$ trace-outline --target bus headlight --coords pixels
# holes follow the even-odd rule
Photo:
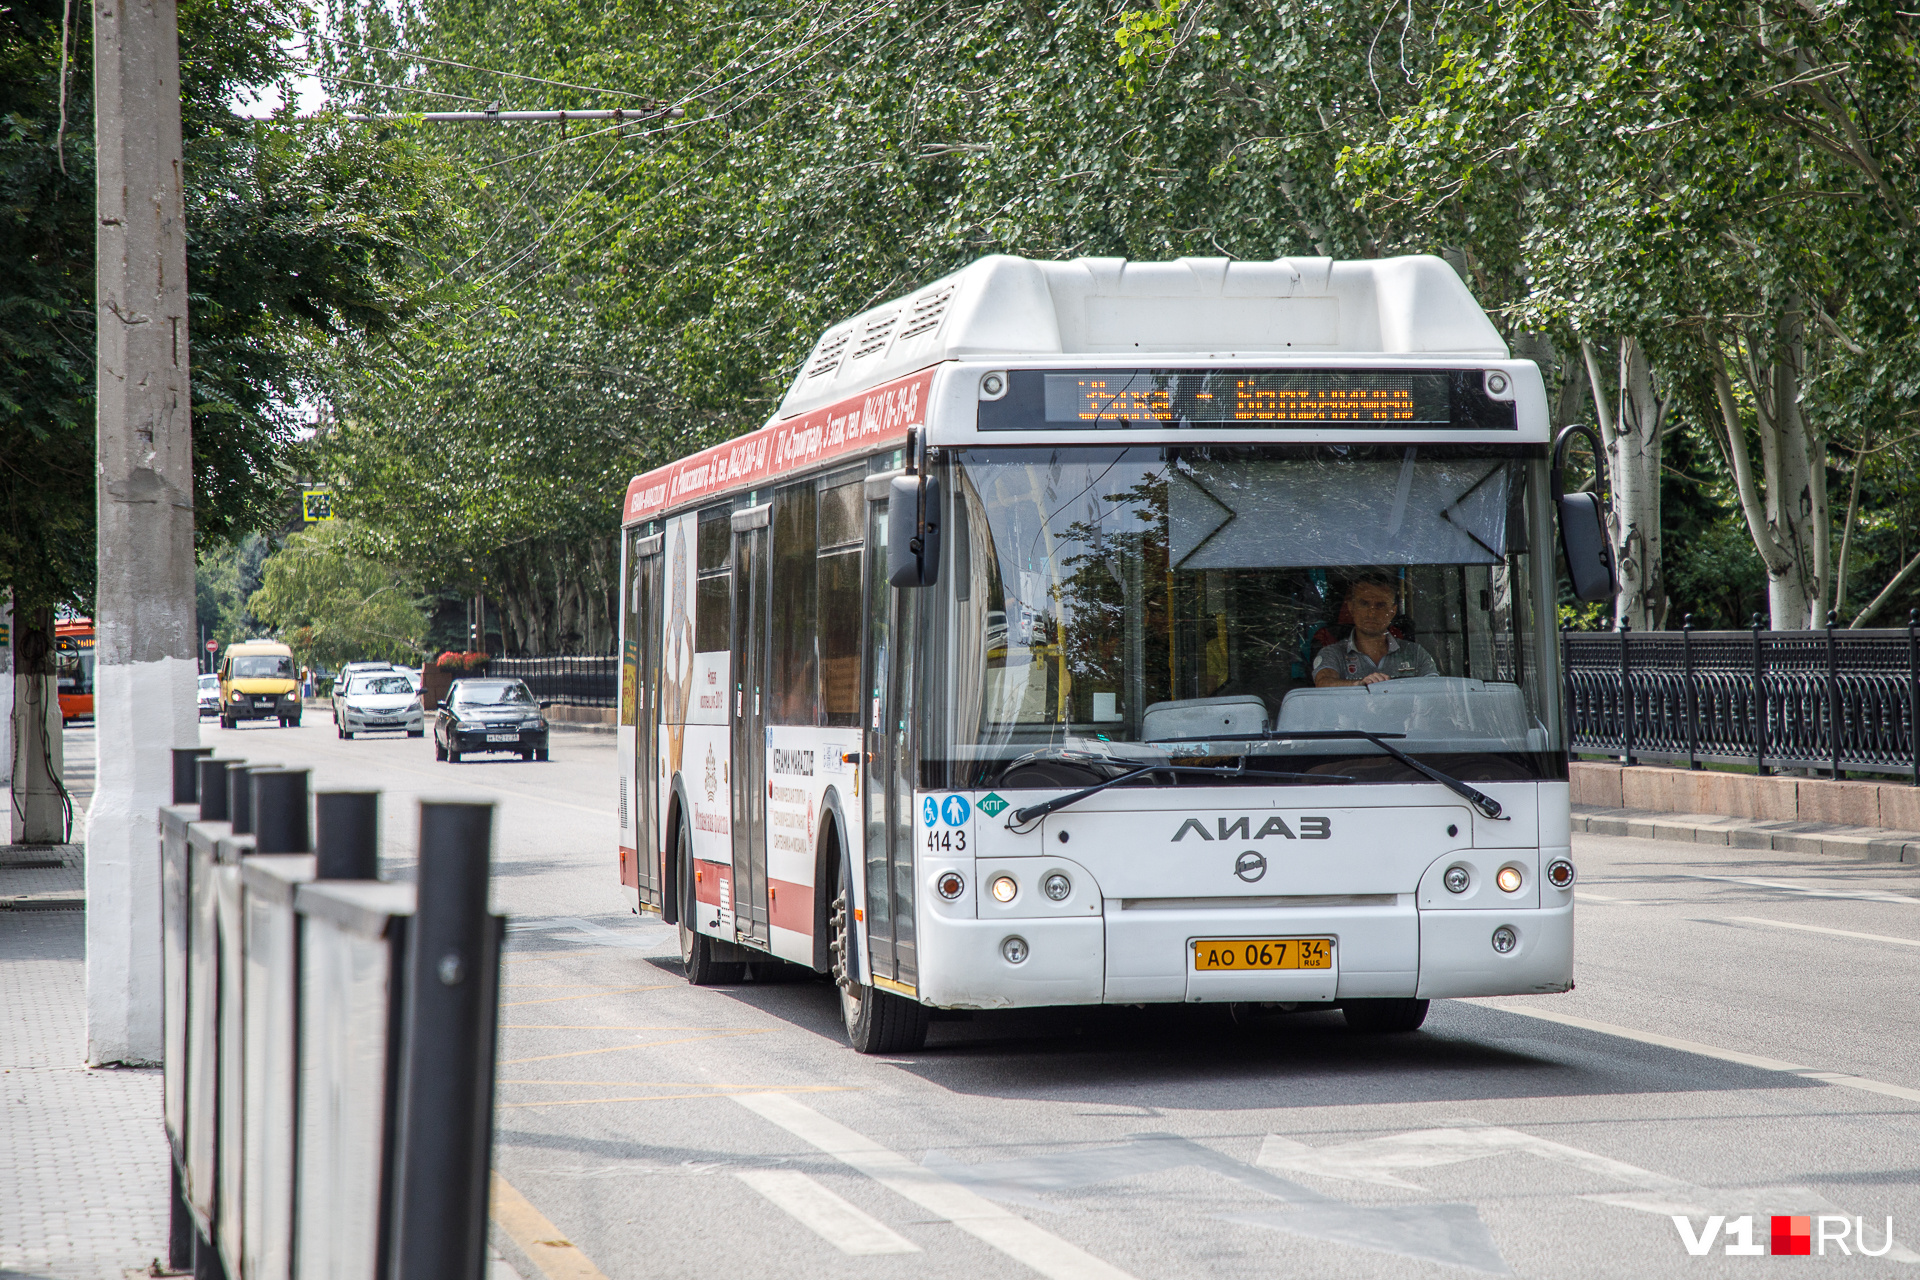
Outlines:
[[[1515,893],[1522,887],[1523,877],[1519,868],[1512,866],[1500,868],[1495,881],[1502,892]]]
[[[1001,953],[1008,963],[1017,965],[1024,962],[1029,954],[1029,945],[1024,938],[1015,935],[1005,938],[1001,944]]]
[[[1571,887],[1576,877],[1575,868],[1569,860],[1557,859],[1547,864],[1546,877],[1555,888],[1565,889]]]
[[[1057,902],[1065,900],[1072,893],[1072,886],[1069,877],[1063,873],[1056,872],[1047,876],[1043,882],[1043,891],[1050,900]]]
[[[1016,897],[1018,890],[1017,882],[1012,876],[1003,874],[997,877],[991,882],[990,891],[995,900],[1001,903],[1009,903]]]
[[[1443,876],[1444,887],[1450,892],[1456,894],[1461,894],[1467,891],[1471,882],[1471,877],[1467,868],[1461,865],[1456,865],[1447,869]]]
[[[1518,941],[1517,933],[1511,926],[1503,925],[1495,929],[1491,937],[1491,945],[1496,952],[1502,954],[1510,953],[1516,948]]]
[[[936,889],[942,898],[949,901],[957,900],[965,890],[965,879],[956,871],[948,871],[940,875],[936,881]]]

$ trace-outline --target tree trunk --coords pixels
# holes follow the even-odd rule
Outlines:
[[[71,835],[63,773],[63,720],[58,703],[55,673],[55,639],[52,607],[20,609],[15,633],[14,712],[12,719],[12,842],[22,844],[54,844],[67,842]]]
[[[1597,420],[1608,461],[1612,500],[1609,525],[1621,582],[1616,600],[1616,623],[1629,621],[1635,630],[1661,629],[1665,624],[1668,602],[1663,585],[1660,472],[1661,440],[1668,402],[1658,395],[1644,347],[1632,336],[1618,338],[1617,400],[1609,394],[1593,344],[1583,341],[1582,347]]]
[[[1807,422],[1800,403],[1805,367],[1804,317],[1797,299],[1789,299],[1779,310],[1769,342],[1761,342],[1750,332],[1734,336],[1734,351],[1716,351],[1713,378],[1725,435],[1721,442],[1731,466],[1750,536],[1767,570],[1771,624],[1777,630],[1824,627],[1830,568],[1830,511],[1827,491],[1825,445]],[[1740,377],[1751,397],[1762,463],[1761,476],[1755,477],[1746,440],[1745,422],[1733,392],[1733,376]]]

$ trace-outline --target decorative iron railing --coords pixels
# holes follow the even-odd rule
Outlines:
[[[488,664],[486,675],[493,677],[518,677],[526,682],[536,699],[569,706],[616,707],[619,689],[619,660],[617,655],[551,655],[519,658],[496,657]]]
[[[1751,764],[1762,774],[1778,769],[1817,769],[1837,778],[1848,772],[1903,775],[1920,786],[1915,727],[1920,720],[1920,617],[1904,629],[1767,631],[1757,625],[1748,631],[1562,632],[1570,750],[1634,762]]]

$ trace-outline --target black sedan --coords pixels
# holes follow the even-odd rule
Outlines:
[[[548,760],[549,729],[541,710],[549,704],[537,702],[526,685],[518,679],[466,678],[453,683],[434,716],[435,759],[458,763],[465,755],[483,752],[514,752],[526,760]]]

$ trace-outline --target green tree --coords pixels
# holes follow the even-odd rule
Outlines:
[[[420,246],[433,244],[446,205],[433,197],[438,175],[404,131],[242,120],[232,104],[290,71],[279,46],[302,12],[292,0],[185,0],[180,15],[197,533],[203,545],[269,525],[289,477],[283,459],[297,429],[293,405],[313,394],[318,355],[344,335],[388,330],[406,316]],[[9,248],[0,258],[0,583],[24,608],[47,602],[87,609],[94,575],[94,184],[90,25],[60,0],[26,0],[0,11],[0,238]]]
[[[264,561],[262,585],[246,602],[247,611],[269,624],[292,647],[300,663],[328,667],[359,659],[416,660],[425,655],[426,613],[389,570],[357,549],[351,523],[337,519],[291,535],[283,546]]]

